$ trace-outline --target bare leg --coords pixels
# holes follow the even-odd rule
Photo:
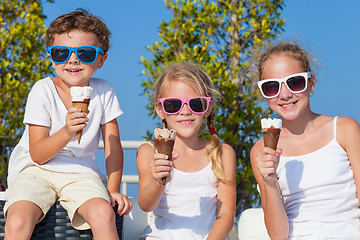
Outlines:
[[[102,239],[115,240],[119,239],[117,232],[116,225],[116,220],[114,211],[110,204],[106,200],[99,198],[95,198],[87,201],[78,209],[78,213],[85,219],[90,226],[93,234],[94,240]]]
[[[6,221],[5,226],[5,240],[20,239],[30,239],[35,226],[38,221],[43,214],[41,209],[35,204],[29,201],[19,201],[14,203],[8,208]]]

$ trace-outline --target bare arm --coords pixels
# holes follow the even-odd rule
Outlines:
[[[223,162],[225,178],[225,182],[219,182],[218,186],[217,203],[217,216],[215,221],[212,227],[207,239],[225,239],[233,227],[236,202],[236,180],[235,182],[236,165],[235,152],[230,146],[226,144],[222,144],[223,156]]]
[[[140,207],[145,211],[149,212],[155,209],[159,202],[165,187],[161,182],[161,178],[164,177],[170,176],[172,168],[172,161],[167,160],[167,155],[156,153],[155,155],[153,148],[150,144],[144,144],[139,147],[137,155],[137,167],[139,175],[139,189],[138,202]],[[172,157],[176,157],[175,153]]]
[[[117,121],[115,119],[101,126],[102,133],[104,144],[104,149],[106,165],[107,185],[109,192],[120,192],[120,188],[122,176],[123,166],[123,151],[120,140]]]
[[[36,125],[29,125],[29,145],[30,153],[32,160],[38,164],[43,164],[45,163],[57,155],[68,143],[72,137],[76,136],[76,132],[83,129],[86,125],[87,120],[87,113],[82,113],[79,109],[75,108],[70,108],[66,116],[66,125],[57,132],[51,136],[49,136],[49,128],[47,127]]]
[[[289,231],[289,227],[287,215],[283,203],[280,191],[278,186],[276,174],[276,170],[281,152],[281,150],[275,151],[269,148],[265,148],[261,139],[254,146],[251,151],[250,156],[253,172],[259,186],[261,195],[261,201],[264,213],[264,219],[268,233],[271,239],[288,239]]]
[[[102,134],[104,142],[104,149],[106,165],[107,183],[107,188],[110,194],[113,206],[116,201],[118,204],[118,213],[121,215],[127,215],[131,211],[132,207],[130,200],[124,195],[120,194],[120,190],[123,168],[123,161],[124,163],[123,154],[123,150],[121,145],[118,127],[117,120],[113,118],[113,120],[101,126]]]
[[[347,153],[351,166],[353,172],[356,189],[358,201],[360,205],[360,147],[359,149],[360,143],[360,127],[358,123],[353,119],[345,117],[340,117],[342,118],[338,118],[337,129],[338,127],[338,136],[337,138],[339,143],[344,149]]]

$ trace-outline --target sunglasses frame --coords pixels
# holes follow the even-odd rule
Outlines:
[[[57,45],[56,46],[52,46],[47,48],[47,50],[50,56],[51,60],[55,63],[59,64],[64,63],[68,61],[72,53],[74,52],[78,60],[82,63],[87,64],[91,64],[95,62],[97,58],[99,52],[103,54],[104,54],[104,50],[102,48],[93,46],[86,46],[72,47]],[[80,59],[78,55],[78,49],[85,48],[85,47],[94,49],[96,50],[96,54],[94,60],[91,62],[85,62]],[[51,53],[51,50],[57,47],[61,47],[65,48],[69,50],[69,54],[66,60],[59,62],[54,60]]]
[[[211,99],[212,101],[211,97],[204,97],[200,96],[202,97],[183,98],[171,97],[163,98],[159,98],[157,102],[162,104],[161,105],[163,110],[166,114],[173,115],[177,114],[183,109],[185,102],[188,106],[188,107],[192,113],[197,114],[202,114],[208,111],[210,105]],[[176,112],[172,113],[167,112],[165,109],[164,105],[164,101],[169,99],[174,99],[179,100],[181,101],[181,105],[180,109]],[[190,106],[189,102],[193,99],[198,99],[196,98],[205,99],[207,104],[206,107],[205,111],[199,112],[195,112]]]
[[[304,92],[307,88],[308,84],[308,79],[311,78],[311,72],[309,71],[310,72],[305,72],[293,74],[285,77],[281,79],[266,79],[262,80],[257,83],[260,90],[262,94],[265,98],[274,98],[278,96],[280,94],[281,88],[282,83],[284,83],[290,92],[294,94],[300,93]],[[297,91],[295,91],[291,90],[287,83],[287,80],[294,77],[297,77],[300,76],[304,77],[305,81],[305,84],[304,89]],[[268,82],[278,82],[279,84],[279,88],[277,93],[273,96],[266,96],[263,91],[262,89],[262,85]]]

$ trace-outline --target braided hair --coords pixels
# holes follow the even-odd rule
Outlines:
[[[177,63],[166,66],[161,72],[154,84],[153,92],[152,97],[152,101],[155,106],[157,100],[162,94],[171,81],[180,81],[186,83],[198,92],[199,96],[203,96],[210,97],[214,100],[221,94],[216,90],[210,77],[201,66],[186,62],[180,62],[182,63]],[[220,140],[216,134],[214,123],[215,113],[213,107],[210,114],[207,118],[207,123],[208,129],[211,134],[211,140],[207,147],[206,151],[209,157],[212,164],[212,170],[217,178],[218,181],[224,181],[224,173],[222,159],[222,146]],[[163,120],[163,124],[167,124],[165,120]]]

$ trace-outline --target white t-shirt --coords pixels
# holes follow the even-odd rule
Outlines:
[[[100,126],[114,119],[122,114],[119,103],[113,88],[109,83],[102,79],[95,78],[91,78],[89,85],[93,90],[89,106],[89,120],[86,127],[83,130],[82,137],[79,145],[76,136],[53,158],[44,164],[38,165],[32,161],[29,151],[29,124],[44,126],[49,127],[49,136],[53,135],[63,127],[66,123],[66,119],[67,109],[58,94],[55,86],[50,76],[35,83],[29,94],[27,101],[24,118],[25,130],[21,139],[11,154],[8,169],[8,183],[24,168],[28,166],[35,165],[48,170],[59,172],[87,172],[101,175],[96,163],[95,155],[98,149],[100,134]]]

